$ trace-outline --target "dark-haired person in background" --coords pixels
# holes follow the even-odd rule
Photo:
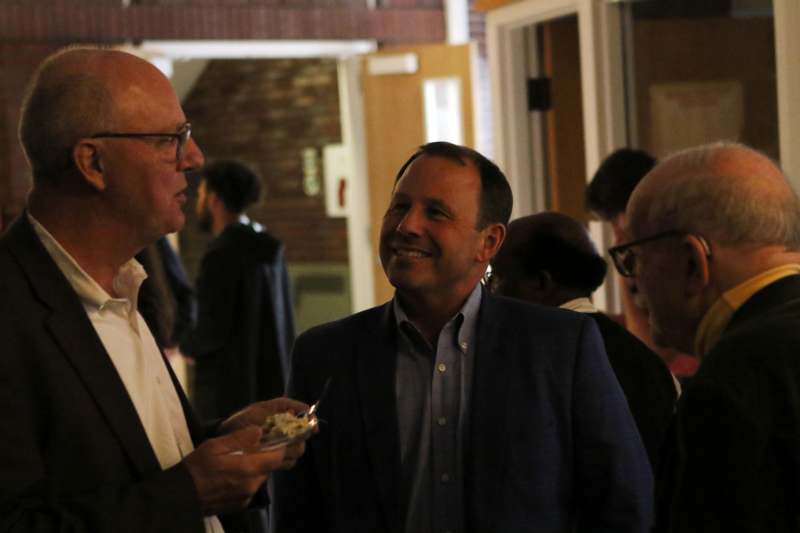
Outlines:
[[[587,232],[580,223],[565,215],[553,212],[546,212],[517,219],[509,224],[506,240],[493,261],[489,287],[497,294],[547,306],[557,307],[590,314],[599,327],[610,363],[625,394],[653,467],[657,465],[658,454],[669,424],[677,394],[672,375],[659,357],[637,338],[616,322],[597,310],[590,299],[591,294],[602,284],[607,270],[606,262],[597,252]]]
[[[397,292],[391,302],[309,331],[298,338],[293,355],[290,394],[316,400],[329,377],[333,380],[318,414],[328,425],[310,442],[307,457],[292,475],[276,478],[275,512],[277,532],[419,533],[462,532],[645,532],[651,523],[652,475],[644,448],[593,321],[577,314],[490,295],[480,281],[504,238],[512,206],[511,189],[499,168],[475,150],[437,141],[420,147],[399,170],[381,231],[380,256],[385,273]]]
[[[197,325],[182,339],[181,352],[195,359],[195,387],[193,400],[200,413],[207,418],[226,416],[253,401],[283,395],[289,364],[289,356],[294,337],[294,326],[283,244],[245,216],[243,212],[260,198],[261,180],[248,166],[236,161],[219,161],[205,166],[199,186],[196,208],[201,227],[215,236],[202,260],[196,284],[198,312]]]
[[[622,148],[610,154],[601,164],[587,187],[585,200],[587,209],[612,226],[615,245],[629,241],[631,232],[625,213],[628,201],[635,187],[656,164],[656,159],[648,153],[641,150]],[[622,278],[621,283],[624,320],[626,328],[643,341],[664,360],[672,373],[680,379],[687,379],[695,373],[698,365],[696,359],[673,349],[660,346],[653,340],[649,331],[648,316],[634,279]]]

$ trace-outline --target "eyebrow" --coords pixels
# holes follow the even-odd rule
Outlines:
[[[441,200],[434,198],[430,199],[426,199],[425,204],[430,207],[436,207],[441,209],[451,214],[454,211],[446,203]]]

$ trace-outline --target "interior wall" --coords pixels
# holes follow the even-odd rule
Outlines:
[[[15,216],[23,209],[27,193],[30,187],[31,179],[30,172],[17,138],[17,129],[20,113],[20,107],[25,88],[38,65],[45,57],[59,48],[62,43],[18,43],[14,45],[4,44],[0,41],[0,115],[0,211],[7,218]]]
[[[331,218],[326,215],[324,198],[322,149],[325,145],[341,143],[341,132],[336,59],[281,59],[277,60],[215,60],[210,62],[183,103],[184,109],[193,126],[193,134],[208,160],[231,158],[244,160],[261,176],[265,186],[263,201],[248,211],[248,215],[285,243],[290,273],[294,279],[296,309],[300,328],[307,327],[324,319],[332,320],[349,313],[349,285],[347,281],[347,231],[345,218]],[[211,236],[198,230],[194,210],[188,209],[186,226],[180,235],[182,256],[192,280]],[[321,186],[318,195],[310,196],[304,192],[304,164],[303,151],[310,148],[317,154],[317,173]],[[323,294],[326,302],[322,312],[313,305]],[[196,181],[192,182],[189,205],[194,206]]]
[[[649,94],[653,85],[673,82],[686,82],[737,81],[741,83],[743,95],[743,127],[738,140],[763,151],[777,159],[779,155],[775,51],[773,20],[769,17],[752,18],[679,18],[636,21],[634,31],[636,106],[640,147],[657,153],[652,131],[653,119]]]

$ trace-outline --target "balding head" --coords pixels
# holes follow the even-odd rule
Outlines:
[[[606,271],[605,261],[600,257],[585,228],[578,222],[566,215],[553,212],[546,212],[516,219],[509,224],[506,239],[492,264],[498,293],[550,305],[558,305],[578,296],[589,296],[603,281]],[[534,291],[523,288],[525,283],[536,285],[540,290]]]
[[[700,234],[709,239],[727,246],[740,246],[779,245],[791,250],[800,250],[800,202],[780,169],[766,156],[741,144],[727,143],[716,143],[680,152],[666,159],[647,175],[634,192],[628,207],[629,229],[636,239],[661,231],[674,230]]]
[[[143,73],[156,74],[163,78],[153,66],[136,56],[119,51],[88,48],[70,48],[53,55],[40,65],[24,97],[19,128],[19,137],[31,167],[35,183],[45,182],[76,171],[71,151],[79,139],[104,131],[111,131],[132,100],[120,97],[138,82]]]
[[[695,344],[697,330],[705,314],[725,292],[770,269],[800,261],[800,202],[777,165],[761,153],[740,144],[716,143],[680,152],[666,159],[647,175],[635,190],[628,205],[629,230],[635,241],[624,249],[626,268],[634,274],[644,304],[648,307],[651,333],[656,342],[686,351],[702,352]]]

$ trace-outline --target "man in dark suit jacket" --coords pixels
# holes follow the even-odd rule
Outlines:
[[[318,414],[325,423],[294,473],[276,477],[276,531],[342,532],[521,531],[554,532],[583,531],[647,531],[651,516],[651,470],[630,413],[604,354],[594,322],[577,314],[543,308],[487,294],[479,281],[503,240],[511,208],[511,191],[500,169],[474,150],[442,142],[423,145],[400,170],[381,230],[380,254],[385,272],[397,291],[394,299],[386,304],[310,331],[296,340],[290,390],[300,398],[316,399],[329,377],[332,383]]]
[[[695,354],[701,361],[696,377],[686,388],[678,404],[676,418],[663,452],[657,486],[657,530],[673,532],[797,532],[800,520],[800,358],[800,202],[779,168],[763,154],[739,144],[720,143],[687,150],[662,161],[636,188],[629,204],[628,217],[634,240],[611,250],[620,274],[634,276],[649,308],[651,330],[656,341]]]
[[[0,530],[11,532],[117,532],[125,531],[215,533],[223,531],[215,515],[247,506],[273,469],[290,465],[303,446],[271,452],[257,452],[261,422],[267,414],[280,410],[304,408],[304,404],[287,400],[263,402],[205,428],[196,421],[170,369],[136,307],[137,293],[145,274],[133,258],[138,251],[166,233],[178,230],[184,222],[185,172],[202,164],[203,158],[168,80],[148,62],[117,50],[68,49],[43,62],[24,101],[19,134],[35,180],[27,210],[0,241],[0,346]]]
[[[516,219],[510,223],[505,242],[492,262],[489,286],[497,294],[539,304],[587,313],[597,322],[610,364],[625,394],[653,467],[657,465],[658,454],[671,419],[677,395],[674,379],[662,360],[642,342],[623,327],[596,309],[590,299],[591,294],[603,283],[607,269],[605,261],[597,252],[587,232],[580,223],[566,215],[553,212],[545,212]]]
[[[290,366],[289,357],[294,337],[293,313],[283,244],[244,215],[245,210],[260,198],[261,180],[251,169],[238,161],[218,161],[204,167],[198,189],[197,212],[201,227],[214,235],[201,264],[196,284],[198,308],[198,322],[181,343],[181,352],[195,359],[195,388],[193,392],[193,403],[203,417],[212,418],[227,416],[252,402],[283,395]]]

